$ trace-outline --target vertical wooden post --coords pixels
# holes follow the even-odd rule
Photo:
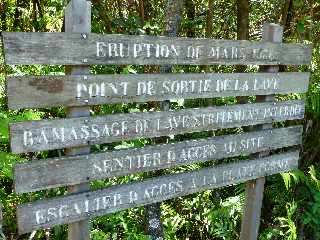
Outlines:
[[[147,233],[151,236],[151,240],[164,240],[164,231],[163,226],[161,222],[161,212],[160,205],[161,207],[161,202],[157,203],[154,203],[146,206],[146,212],[148,221],[147,228]],[[179,29],[181,17],[180,14],[183,2],[184,1],[178,0],[167,0],[166,11],[166,26],[165,35],[172,37],[176,37]],[[163,111],[168,111],[170,106],[170,101],[164,101],[160,103],[160,109]],[[171,72],[172,65],[163,65],[160,70],[161,73],[167,73]],[[159,138],[157,143],[166,143],[166,139],[165,141],[164,138]]]
[[[256,240],[258,236],[258,231],[259,231],[261,211],[263,196],[264,186],[265,182],[265,178],[260,178],[255,180],[249,181],[246,184],[246,199],[243,218],[242,219],[241,231],[240,240]],[[262,41],[269,42],[282,42],[283,31],[283,27],[277,24],[267,23],[263,25]],[[274,101],[274,95],[264,95],[262,96],[257,96],[256,99],[257,102],[267,102]],[[270,72],[274,73],[279,71],[279,66],[261,66],[260,71],[266,72]],[[255,130],[260,129],[268,129],[272,128],[272,124],[264,124],[255,127]],[[269,151],[259,153],[258,156],[261,157],[269,155]]]
[[[91,30],[91,2],[86,0],[71,0],[67,6],[65,12],[65,32],[79,33],[79,38],[86,42],[88,38],[87,32],[88,34]],[[84,220],[70,224],[68,230],[68,240],[90,240],[89,227],[89,219]],[[85,107],[70,107],[66,109],[67,115],[68,118],[77,117],[90,116],[90,110],[89,105]],[[65,69],[66,74],[75,75],[84,75],[89,74],[89,66],[66,66]],[[90,146],[85,147],[73,148],[66,149],[66,155],[79,155],[86,154],[90,153]],[[67,187],[70,193],[76,193],[88,191],[90,187],[89,183],[85,183]],[[83,62],[86,62],[86,59],[82,59]]]

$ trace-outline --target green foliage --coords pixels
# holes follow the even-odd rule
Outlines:
[[[297,184],[301,182],[302,181],[304,181],[305,177],[304,172],[298,169],[290,172],[285,173],[281,173],[286,189],[289,190],[291,188],[293,184]]]
[[[297,220],[299,220],[302,224],[306,226],[305,228],[313,239],[317,239],[320,237],[319,233],[320,223],[319,219],[320,209],[320,186],[319,171],[312,164],[306,173],[300,170],[296,170],[288,173],[282,173],[283,182],[287,190],[287,197],[286,210],[281,217],[273,218],[277,228],[267,228],[261,236],[260,240],[275,239],[287,239],[294,240],[298,239],[298,227]],[[294,192],[297,192],[296,200]],[[297,209],[303,210],[301,212]]]
[[[137,223],[143,221],[142,214],[143,214],[142,209],[129,209],[118,213],[105,216],[94,219],[93,222],[94,227],[91,233],[91,238],[96,240],[113,239],[120,239],[141,240],[149,240],[148,236],[143,234],[143,230]]]
[[[297,204],[293,201],[292,203],[288,203],[286,206],[286,213],[287,213],[286,217],[280,217],[276,218],[280,223],[280,228],[284,228],[287,229],[284,234],[285,238],[289,240],[296,240],[297,238],[297,231],[294,219],[294,215],[296,211],[297,207]]]
[[[180,199],[176,199],[162,205],[164,222],[166,230],[166,239],[210,239],[214,237],[214,239],[237,239],[239,230],[239,222],[243,208],[244,198],[243,193],[235,197],[228,197],[223,200],[217,191],[207,191]]]

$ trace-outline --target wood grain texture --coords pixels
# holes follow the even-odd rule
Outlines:
[[[253,42],[242,40],[223,40],[201,39],[149,36],[135,36],[107,34],[88,34],[84,39],[81,33],[41,33],[19,32],[3,32],[5,60],[6,64],[20,64],[24,65],[37,64],[68,65],[111,64],[158,65],[168,64],[199,65],[225,64],[230,65],[238,64],[245,65],[251,64],[258,65],[275,65],[279,64],[288,65],[293,65],[310,64],[311,58],[311,45],[258,42]]]
[[[310,73],[231,73],[209,73],[207,74],[155,74],[123,75],[90,75],[78,76],[74,75],[64,76],[27,76],[7,77],[7,88],[8,106],[12,109],[63,106],[80,106],[106,104],[106,103],[159,101],[182,98],[186,99],[203,98],[210,98],[232,96],[244,96],[274,94],[299,93],[303,93],[307,91]]]
[[[165,235],[164,228],[163,224],[161,220],[161,202],[145,205],[145,234],[149,236],[150,240],[158,240],[165,239]],[[165,22],[165,26],[164,35],[172,37],[177,37],[180,28],[181,18],[181,12],[183,8],[183,0],[166,0],[165,16],[164,20]],[[170,101],[167,100],[159,103],[160,111],[168,111],[170,108]],[[168,73],[172,72],[172,65],[164,65],[160,67],[160,73]],[[156,143],[167,143],[168,137],[162,137],[153,140]],[[155,177],[161,175],[161,171],[156,171],[147,175]]]
[[[301,144],[302,125],[293,127],[259,131],[234,135],[220,136],[197,140],[187,141],[171,144],[164,144],[139,148],[128,149],[95,154],[69,157],[55,158],[14,165],[14,184],[16,193],[22,193],[75,184],[94,180],[127,175],[142,172],[168,168],[198,162],[202,162],[249,154],[273,149],[277,149]]]
[[[56,225],[71,222],[78,221],[85,218],[99,216],[130,208],[141,206],[152,203],[159,202],[193,193],[215,188],[236,184],[249,180],[290,170],[297,168],[299,155],[299,151],[294,151],[258,159],[220,165],[195,171],[164,176],[153,178],[140,182],[136,182],[129,184],[119,185],[100,190],[61,197],[57,197],[49,200],[42,200],[18,206],[17,208],[18,226],[20,234],[41,228],[47,228]]]
[[[91,2],[84,0],[71,0],[66,7],[65,12],[65,32],[82,33],[83,39],[86,33],[91,32]],[[68,225],[68,240],[90,240],[90,228],[89,219],[83,219],[83,220],[72,223]],[[90,109],[88,106],[80,107],[71,106],[71,107],[66,108],[66,118],[82,117],[90,116]],[[89,75],[89,66],[65,66],[65,73],[70,76],[79,75]],[[90,153],[90,146],[86,146],[79,148],[71,148],[65,149],[66,155],[72,156],[86,154]],[[90,188],[90,183],[83,183],[76,185],[68,186],[68,192],[72,194],[76,193],[87,192]]]
[[[145,206],[145,214],[144,218],[145,226],[145,234],[149,236],[150,240],[158,240],[165,239],[165,233],[163,224],[161,220],[161,201],[156,203],[150,204]],[[177,37],[180,28],[181,18],[181,13],[183,6],[183,0],[166,0],[165,16],[164,21],[165,21],[164,36]],[[156,104],[160,107],[159,110],[162,111],[168,111],[170,108],[170,101],[166,100]],[[160,73],[168,73],[172,72],[172,65],[164,65],[160,67]],[[154,139],[154,143],[160,144],[161,143],[167,143],[169,137],[162,137]],[[149,176],[156,177],[162,174],[161,171],[155,171],[147,175]]]
[[[302,119],[304,116],[304,101],[299,100],[285,102],[231,105],[225,106],[191,109],[186,109],[177,111],[155,112],[146,112],[123,114],[117,114],[94,117],[84,117],[65,119],[58,119],[35,121],[29,121],[10,124],[10,140],[12,152],[17,153],[55,149],[79,146],[84,146],[92,144],[106,143],[124,140],[135,139],[145,137],[155,137],[179,134],[190,132],[198,132],[216,129],[255,125],[258,124],[297,119]]]
[[[242,217],[241,231],[240,236],[240,240],[257,240],[259,231],[261,212],[263,202],[263,198],[265,179],[264,177],[256,179],[247,182],[246,185],[246,192],[245,190],[246,197],[244,209],[244,213]],[[275,42],[279,43],[282,42],[283,32],[283,27],[277,24],[265,23],[263,26],[262,37],[262,41],[267,42]],[[257,102],[274,102],[275,100],[274,95],[263,95],[255,97]],[[264,72],[275,73],[279,71],[279,66],[273,65],[275,66],[260,66],[259,70]],[[273,127],[272,124],[264,124],[253,127],[256,129],[270,129]],[[258,157],[265,157],[269,155],[271,151],[265,151],[258,154]]]

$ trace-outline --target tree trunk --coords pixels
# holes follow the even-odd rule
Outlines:
[[[190,23],[194,21],[195,19],[195,5],[193,1],[194,0],[185,0],[185,7],[187,18],[188,19]],[[187,37],[194,37],[195,35],[195,31],[192,24],[190,24],[186,30],[186,33]]]
[[[207,15],[206,18],[206,22],[205,37],[208,38],[212,38],[213,36],[213,23],[212,18],[213,20],[213,14],[214,0],[209,0],[208,5]],[[206,72],[210,72],[210,66],[208,65],[204,65],[206,66],[202,66],[201,69]],[[212,101],[211,99],[210,102]]]
[[[286,0],[282,9],[282,11],[279,21],[280,24],[285,28],[285,27],[287,24],[288,17],[290,8],[291,6],[292,0]]]
[[[237,39],[240,40],[245,40],[249,39],[249,0],[237,0]]]
[[[150,1],[151,0],[141,0],[139,1],[143,1],[144,11],[144,22],[147,21],[147,22],[151,20],[152,12],[152,7]],[[146,34],[149,35],[151,33],[150,28],[146,28]]]
[[[144,4],[145,16],[145,20],[149,21],[151,18],[153,13],[152,8],[152,4],[151,6],[150,0],[143,0]]]
[[[0,4],[1,20],[1,25],[2,31],[6,31],[7,30],[6,23],[6,17],[7,9],[6,2],[1,2]]]
[[[36,0],[33,0],[32,3],[32,17],[33,27],[36,32],[38,32],[39,31],[37,21],[37,11]]]
[[[283,6],[281,15],[279,21],[281,26],[283,26],[284,30],[284,34],[285,36],[290,34],[291,31],[290,26],[290,14],[292,7],[292,0],[285,0],[285,2]],[[282,72],[286,70],[286,66],[282,65],[281,64],[279,72]]]
[[[205,37],[208,38],[212,38],[213,34],[213,24],[212,20],[213,18],[213,14],[214,0],[209,0],[208,4],[208,8],[206,20],[206,24]]]
[[[23,30],[23,27],[22,27],[20,19],[21,15],[21,11],[19,9],[21,6],[21,1],[17,0],[15,6],[16,6],[14,16],[14,20],[13,25],[15,29],[15,31]]]
[[[237,0],[237,39],[240,40],[248,40],[249,38],[249,0]],[[244,65],[237,65],[236,67],[236,71],[239,72],[244,72],[246,68],[246,66]],[[240,97],[242,98],[239,98],[241,101],[246,98]]]
[[[145,14],[144,9],[144,0],[138,0],[139,2],[139,15],[141,23],[141,27],[145,26],[144,25]]]

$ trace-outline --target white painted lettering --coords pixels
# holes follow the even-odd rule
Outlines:
[[[104,47],[108,47],[107,46],[104,42],[96,42],[96,56],[99,57],[106,57],[106,53]]]

